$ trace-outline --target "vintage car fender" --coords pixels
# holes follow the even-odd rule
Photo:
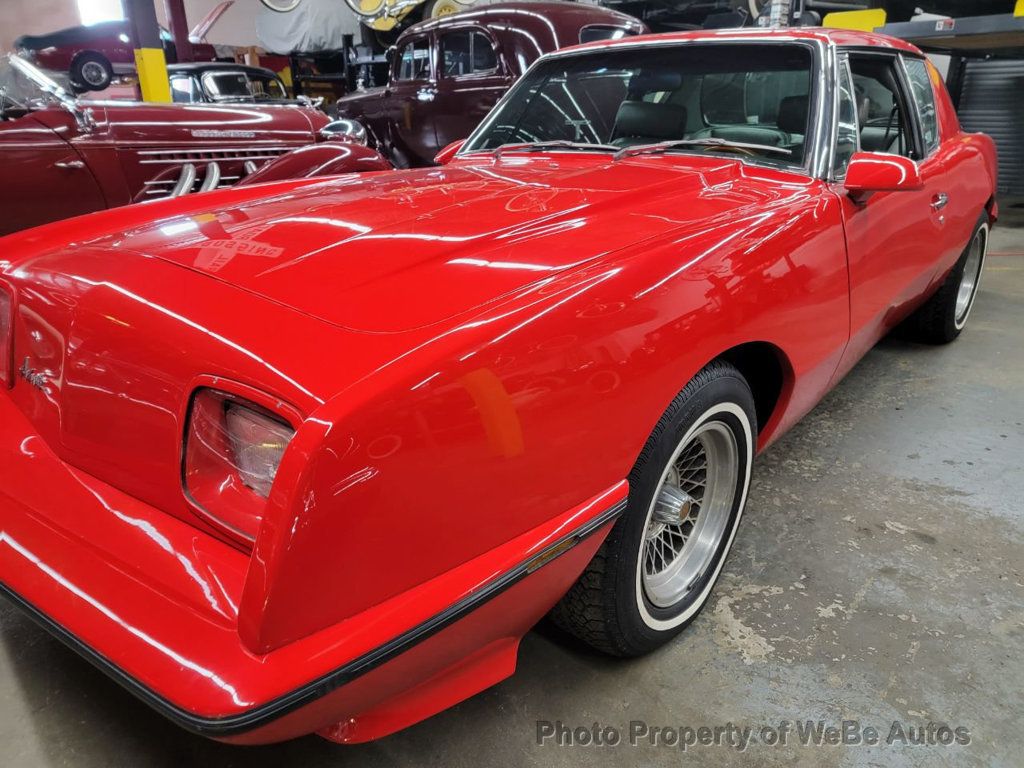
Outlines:
[[[349,142],[334,141],[298,148],[272,160],[241,180],[236,187],[258,183],[336,175],[345,173],[392,170],[392,164],[372,148]]]

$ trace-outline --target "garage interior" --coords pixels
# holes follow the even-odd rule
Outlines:
[[[883,28],[924,48],[941,62],[965,128],[992,134],[1000,151],[1000,212],[972,319],[959,341],[944,347],[923,346],[893,334],[872,350],[818,406],[756,461],[744,521],[706,610],[673,643],[641,659],[619,660],[600,656],[545,621],[524,639],[515,676],[423,722],[376,742],[343,748],[314,736],[271,746],[240,749],[186,733],[138,701],[7,602],[0,603],[0,735],[6,765],[30,768],[61,765],[106,768],[113,766],[578,765],[680,765],[686,760],[715,765],[816,766],[1021,765],[1020,714],[1024,708],[1024,349],[1018,340],[1024,323],[1024,146],[1020,134],[1024,64],[1024,29],[1000,27],[964,45],[928,16]],[[950,722],[970,727],[971,744],[955,752],[914,745],[881,753],[853,746],[811,751],[797,744],[748,750],[694,746],[685,751],[642,744],[634,751],[539,746],[538,722],[625,724],[637,720],[659,725],[855,720],[867,724]],[[0,9],[0,49],[10,51],[18,34],[41,34],[82,21],[76,0],[9,0]],[[235,47],[243,58],[261,46],[254,23],[257,0],[239,0],[209,36],[212,43]],[[206,0],[184,0],[188,20],[200,18],[216,3]],[[168,19],[162,2],[156,2],[161,23]],[[947,19],[948,3],[933,15]],[[346,34],[360,36],[358,20]]]

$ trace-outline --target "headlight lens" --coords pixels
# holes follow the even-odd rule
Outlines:
[[[195,392],[191,409],[185,452],[184,480],[187,493],[199,508],[214,522],[249,541],[254,540],[282,457],[294,434],[294,429],[282,419],[259,405],[227,392],[205,388]]]
[[[13,297],[5,286],[0,285],[0,385],[8,387],[13,386]]]

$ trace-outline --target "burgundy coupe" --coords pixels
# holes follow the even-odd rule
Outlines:
[[[545,614],[596,648],[618,656],[640,655],[674,638],[706,605],[742,519],[754,457],[806,412],[898,322],[927,342],[948,342],[960,335],[974,304],[995,209],[995,151],[988,137],[963,133],[939,75],[917,49],[894,39],[852,32],[793,29],[646,36],[573,48],[541,58],[442,167],[262,184],[117,209],[28,231],[0,240],[0,590],[52,632],[161,713],[196,733],[235,743],[269,743],[316,731],[341,743],[374,739],[414,723],[510,676],[522,636]]]
[[[335,141],[334,124],[321,112],[308,106],[257,104],[214,105],[148,104],[119,101],[85,101],[75,98],[34,66],[15,56],[0,62],[0,203],[0,235],[47,222],[135,202],[142,202],[264,179],[390,169],[391,165],[375,151],[348,141]],[[309,145],[317,147],[293,157],[289,153]]]

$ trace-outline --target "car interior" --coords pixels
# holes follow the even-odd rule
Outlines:
[[[617,53],[618,67],[605,56],[551,63],[530,75],[531,81],[506,106],[477,148],[487,148],[509,143],[538,142],[557,140],[612,145],[623,148],[662,142],[709,140],[709,145],[688,147],[686,151],[735,151],[783,164],[802,164],[811,97],[811,51],[799,45],[775,45],[752,53],[749,46],[715,45],[667,51],[646,50]],[[751,145],[755,147],[727,147],[725,143]]]

